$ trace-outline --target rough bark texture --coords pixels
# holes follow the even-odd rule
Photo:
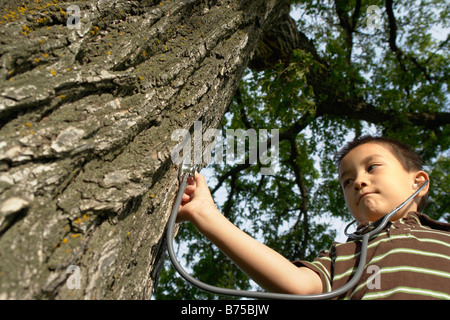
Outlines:
[[[170,151],[177,142],[171,140],[171,133],[178,128],[190,129],[196,120],[202,120],[204,130],[218,126],[244,71],[264,32],[283,16],[288,14],[289,6],[285,1],[218,1],[165,0],[161,1],[88,0],[84,1],[2,1],[0,26],[0,299],[149,299],[164,255],[164,230],[177,188],[177,167],[171,162]],[[80,30],[67,28],[69,5],[78,5],[81,11]],[[70,289],[66,284],[70,264],[80,267],[80,289]]]

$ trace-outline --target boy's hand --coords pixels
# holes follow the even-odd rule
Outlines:
[[[195,215],[201,211],[205,212],[213,210],[217,210],[213,200],[212,196],[205,180],[204,176],[196,172],[194,178],[188,178],[188,185],[185,190],[183,196],[179,211],[177,217],[177,222],[189,221],[193,222]]]
[[[278,253],[256,240],[238,228],[223,216],[216,207],[204,177],[196,172],[194,179],[189,179],[189,184],[185,190],[177,217],[177,222],[188,221],[192,222],[197,229],[201,233],[216,245],[226,255],[230,258],[247,274],[264,288],[270,291],[277,292],[301,294],[315,294],[322,293],[322,281],[318,274],[311,270],[304,267],[299,268]]]

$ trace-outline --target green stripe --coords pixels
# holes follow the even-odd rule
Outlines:
[[[416,238],[418,241],[425,242],[433,243],[442,245],[450,248],[450,243],[448,242],[446,242],[430,238]]]
[[[408,287],[400,286],[387,291],[369,293],[365,294],[362,298],[363,300],[370,299],[374,299],[385,298],[399,292],[403,293],[420,295],[428,297],[432,297],[440,299],[445,299],[450,300],[450,295],[442,292],[435,291],[424,289]]]
[[[433,229],[429,229],[431,230],[413,230],[414,232],[418,232],[431,233],[445,236],[450,237],[450,233],[445,231],[441,231]]]
[[[395,235],[388,238],[385,238],[374,241],[368,245],[368,249],[373,248],[371,247],[377,246],[382,242],[388,242],[392,240],[405,239],[415,238],[417,240],[421,242],[425,242],[439,244],[450,248],[450,243],[445,242],[430,238],[418,238],[406,235]],[[359,255],[359,251],[358,253],[349,255],[340,256],[336,258],[336,262],[342,261],[351,260],[355,258]],[[343,245],[345,244],[340,244]]]
[[[329,270],[320,262],[316,260],[317,261],[312,262],[312,264],[318,268],[319,272],[320,272],[324,275],[326,280],[326,284],[327,292],[331,291],[331,282],[330,284],[331,275],[329,274]],[[319,258],[322,259],[324,258]]]
[[[450,279],[450,273],[443,271],[439,271],[432,269],[418,267],[408,266],[394,266],[396,267],[391,267],[381,268],[380,271],[381,274],[386,273],[391,273],[407,271],[409,272],[413,272],[432,275],[448,278]]]
[[[345,277],[345,276],[349,276],[355,272],[357,268],[358,267],[354,267],[349,269],[343,273],[338,275],[336,275],[333,277],[333,281],[336,281],[341,279]]]
[[[412,249],[406,248],[396,248],[398,249],[393,249],[388,252],[387,253],[376,256],[371,259],[368,264],[373,264],[379,261],[392,254],[402,253],[413,254],[421,256],[433,257],[445,259],[449,261],[450,261],[450,257],[446,255],[419,250]],[[340,274],[334,276],[333,281],[336,281],[341,279],[345,277],[346,276],[350,276],[357,268],[358,267],[353,267]]]
[[[417,267],[407,266],[398,266],[394,267],[389,267],[381,268],[378,274],[381,278],[381,274],[389,273],[402,272],[413,272],[421,274],[426,274],[450,279],[450,273],[442,271],[436,271],[438,270]],[[353,291],[349,297],[350,298],[360,290],[366,286],[371,278],[369,277],[365,282],[361,284]],[[382,281],[382,277],[380,280]]]
[[[368,250],[379,245],[380,243],[387,242],[394,240],[405,239],[415,239],[418,241],[425,243],[431,243],[441,245],[450,248],[450,243],[430,238],[418,238],[415,236],[402,234],[398,235],[393,235],[388,237],[384,232],[375,237],[368,246]],[[390,252],[373,257],[368,264],[379,261],[391,254],[402,253],[413,254],[421,256],[441,258],[450,261],[450,256],[442,254],[420,250],[405,248],[398,248],[388,251]],[[331,290],[328,280],[331,276],[328,271],[318,260],[323,259],[329,261],[331,260],[327,257],[322,257],[313,262],[321,271],[326,276],[327,282],[326,286]],[[345,255],[340,255],[334,259],[336,263],[356,259],[360,254],[359,252],[355,254]],[[341,279],[354,273],[357,268],[353,267],[340,274],[334,276],[333,281]],[[400,271],[398,268],[402,267],[393,267],[391,268],[385,268],[381,269],[381,273],[386,273]],[[427,230],[413,230],[413,232],[418,232],[445,234],[447,237],[449,234]],[[419,269],[430,270],[430,272],[424,272],[422,273],[434,274],[440,273],[437,271],[429,269],[417,268],[416,271],[420,273]],[[340,246],[347,245],[348,243],[336,244],[336,248]],[[358,288],[365,285],[366,284],[361,284]],[[446,278],[448,274],[444,272]],[[406,287],[398,287],[401,288],[408,288]],[[359,290],[357,288],[355,292]]]
[[[373,257],[370,261],[371,264],[383,259],[389,255],[399,253],[404,253],[417,255],[422,256],[433,257],[445,259],[450,261],[450,256],[443,254],[442,254],[431,252],[420,250],[405,248],[396,248],[398,249],[393,249],[386,253]]]

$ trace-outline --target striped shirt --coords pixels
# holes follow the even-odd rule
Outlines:
[[[364,272],[357,285],[342,295],[338,299],[444,299],[450,300],[450,224],[435,221],[423,214],[416,212],[410,212],[405,218],[390,222],[382,232],[369,240],[367,259]],[[313,262],[299,261],[293,262],[298,266],[304,266],[310,268],[321,277],[324,293],[341,287],[350,280],[358,265],[361,243],[360,241],[349,241],[345,243],[334,243],[329,250],[323,250]]]

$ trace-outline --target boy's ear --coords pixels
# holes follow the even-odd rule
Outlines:
[[[416,190],[421,187],[426,180],[429,180],[429,177],[427,173],[423,171],[418,171],[415,175],[413,189]],[[419,194],[419,196],[423,196],[428,193],[429,187],[429,183]]]

